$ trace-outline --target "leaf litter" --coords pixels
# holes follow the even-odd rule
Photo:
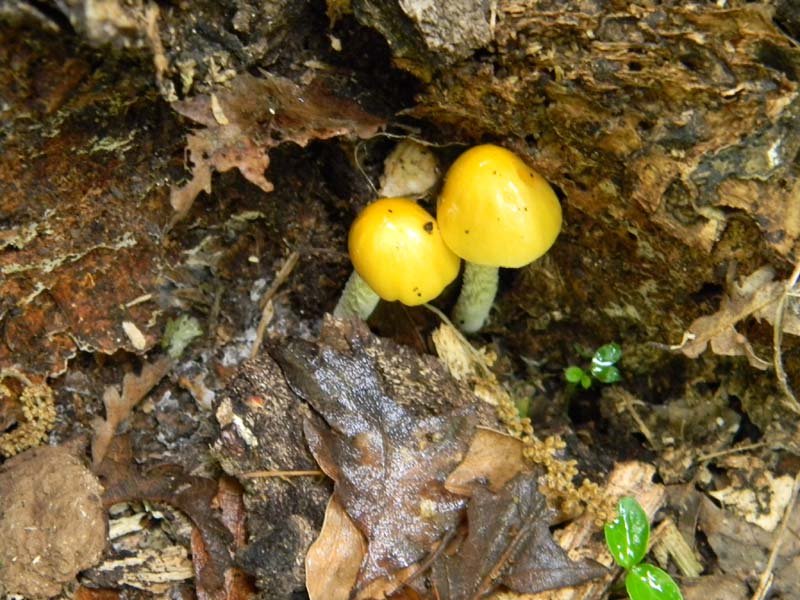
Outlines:
[[[556,513],[547,507],[545,498],[538,490],[537,477],[531,473],[523,473],[510,480],[500,493],[494,494],[483,486],[477,486],[467,509],[468,535],[453,554],[445,553],[433,567],[433,581],[439,596],[453,600],[469,600],[483,597],[501,584],[519,593],[535,593],[555,588],[578,585],[605,574],[606,568],[588,559],[575,563],[553,539],[548,525]]]
[[[228,527],[236,518],[230,519],[231,501],[222,498],[223,516],[213,507],[219,491],[219,483],[212,479],[188,474],[180,466],[164,464],[148,469],[141,469],[134,465],[132,450],[127,436],[115,436],[108,448],[105,458],[96,468],[105,489],[102,500],[105,507],[109,507],[122,502],[141,501],[167,504],[187,516],[196,530],[192,537],[199,536],[192,544],[202,558],[194,565],[196,587],[207,597],[217,597],[231,587],[230,581],[237,576],[232,560],[236,539]]]
[[[383,349],[384,343],[369,334],[363,325],[327,320],[318,347],[302,342],[291,343],[275,355],[291,387],[322,416],[306,420],[305,432],[312,453],[322,468],[335,482],[334,495],[367,538],[367,549],[357,581],[359,587],[381,577],[390,577],[393,573],[422,559],[445,533],[456,526],[467,499],[447,491],[444,484],[447,476],[464,457],[478,419],[478,411],[453,381],[446,377],[439,365],[400,348]],[[385,379],[393,373],[379,364],[386,359],[395,362],[394,376],[407,377],[391,382]],[[426,375],[432,375],[433,383],[426,383]]]
[[[736,330],[736,324],[751,316],[764,320],[771,324],[775,321],[778,303],[786,289],[786,282],[774,280],[775,274],[771,267],[766,266],[758,269],[749,275],[739,284],[733,283],[721,301],[719,310],[715,313],[696,318],[686,331],[680,344],[671,347],[672,350],[680,351],[689,358],[696,358],[710,346],[715,354],[725,356],[745,356],[752,366],[761,370],[767,369],[770,363],[757,355],[747,338]],[[800,319],[797,315],[786,312],[783,322],[782,330],[793,335],[800,335]]]
[[[383,124],[383,120],[366,112],[354,102],[336,95],[318,78],[303,86],[278,75],[262,72],[261,77],[241,73],[228,83],[228,87],[207,95],[201,95],[171,104],[177,112],[205,127],[187,136],[186,154],[192,165],[192,177],[185,185],[172,187],[170,201],[175,213],[172,220],[173,224],[186,216],[199,192],[211,193],[213,171],[224,172],[236,167],[245,178],[265,192],[273,191],[273,184],[263,175],[270,163],[268,150],[286,142],[293,142],[304,148],[313,139],[323,140],[339,136],[354,136],[365,138],[373,136]]]
[[[94,433],[92,441],[92,455],[93,463],[96,467],[102,462],[118,426],[126,419],[133,409],[168,372],[173,363],[169,357],[163,356],[154,362],[146,364],[138,376],[128,372],[123,378],[122,387],[122,393],[114,386],[107,386],[103,395],[103,401],[106,411],[105,419],[98,417],[93,421]]]
[[[272,350],[291,388],[317,412],[305,420],[305,433],[313,456],[336,484],[320,535],[306,555],[306,580],[311,600],[384,597],[393,594],[430,597],[423,580],[427,576],[441,598],[481,598],[501,584],[525,594],[582,583],[606,573],[606,569],[589,560],[574,561],[554,542],[550,529],[557,515],[538,488],[543,473],[524,460],[522,441],[484,427],[499,427],[495,410],[447,374],[440,362],[371,335],[362,323],[326,320],[318,343],[296,341]]]

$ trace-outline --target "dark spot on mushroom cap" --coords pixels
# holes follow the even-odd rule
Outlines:
[[[393,213],[393,210],[392,209],[388,209],[389,214],[390,213]]]
[[[465,234],[469,234],[469,229],[465,229],[464,232]]]
[[[428,233],[432,233],[433,229],[433,223],[432,221],[428,221],[423,225],[423,229]]]

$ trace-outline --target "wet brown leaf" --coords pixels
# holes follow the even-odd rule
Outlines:
[[[276,357],[293,389],[324,417],[306,420],[305,431],[312,452],[322,468],[335,482],[335,495],[367,539],[367,551],[358,580],[359,586],[408,566],[421,559],[444,533],[456,526],[465,499],[446,491],[444,480],[466,453],[477,418],[474,407],[464,403],[453,380],[443,376],[440,365],[417,356],[409,351],[378,340],[361,324],[327,320],[318,348],[306,343],[293,343],[278,352]],[[451,404],[443,411],[449,396]],[[441,380],[441,388],[435,385],[437,379]]]
[[[600,564],[587,560],[576,562],[570,560],[565,551],[553,541],[549,528],[554,512],[547,508],[545,499],[538,490],[535,476],[529,473],[519,475],[509,482],[500,493],[494,494],[485,488],[476,488],[467,510],[468,535],[457,551],[450,551],[433,566],[433,580],[440,597],[454,600],[479,599],[501,584],[519,593],[536,593],[545,590],[578,585],[605,574],[606,570]]]
[[[173,103],[177,112],[206,127],[187,137],[187,154],[192,163],[192,179],[182,187],[172,187],[171,203],[176,212],[173,223],[187,213],[200,191],[211,193],[211,174],[237,168],[245,178],[266,192],[273,191],[273,185],[263,175],[269,164],[268,149],[288,141],[304,146],[314,139],[324,139],[344,135],[367,137],[374,135],[383,122],[364,111],[353,102],[335,95],[317,80],[302,88],[289,79],[263,72],[262,78],[243,73],[231,81],[228,88],[211,95],[204,95]]]
[[[121,395],[117,387],[109,386],[104,390],[103,400],[106,411],[106,419],[96,418],[93,423],[94,431],[92,442],[92,453],[93,463],[96,467],[101,463],[106,453],[111,440],[121,422],[125,420],[132,410],[164,376],[172,366],[172,361],[169,357],[165,356],[152,363],[145,364],[139,375],[128,373],[123,378]]]

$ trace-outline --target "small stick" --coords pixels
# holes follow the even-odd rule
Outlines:
[[[247,479],[279,477],[281,478],[288,477],[316,476],[325,475],[324,471],[318,470],[258,470],[242,473],[238,476]]]
[[[278,289],[287,279],[299,261],[299,252],[293,251],[288,257],[276,275],[272,283],[262,296],[259,302],[262,312],[257,329],[256,336],[250,354],[251,359],[256,356],[262,344],[266,329],[274,314],[273,305],[271,301]]]
[[[621,400],[633,419],[637,425],[640,431],[645,437],[652,448],[658,450],[660,447],[652,433],[634,407],[634,397],[628,392],[621,388],[614,388],[607,393],[614,395]]]
[[[765,441],[747,445],[735,447],[703,455],[697,457],[697,462],[703,462],[724,456],[726,455],[744,452],[762,447],[766,445]]]

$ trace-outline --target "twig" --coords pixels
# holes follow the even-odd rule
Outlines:
[[[773,361],[776,375],[779,385],[784,393],[784,405],[796,414],[800,414],[800,405],[789,384],[787,375],[784,368],[782,352],[783,324],[787,301],[800,277],[800,262],[798,262],[791,276],[786,283],[786,287],[777,302],[773,332]]]
[[[295,267],[299,260],[299,252],[293,251],[288,257],[276,275],[272,283],[262,296],[259,302],[262,312],[257,329],[256,336],[250,354],[250,358],[254,358],[257,354],[261,346],[266,329],[274,314],[273,305],[271,301],[278,289],[287,279]]]
[[[774,577],[773,570],[782,543],[787,531],[789,522],[798,497],[798,493],[800,490],[800,471],[795,477],[795,479],[791,496],[785,510],[783,518],[779,529],[777,532],[767,564],[760,578],[758,587],[753,595],[751,600],[763,600],[768,592]]]
[[[361,151],[365,146],[366,142],[362,140],[363,141],[358,142],[354,149],[353,154],[354,161],[357,169],[363,177],[375,196],[375,198],[379,196],[377,189],[361,163],[360,155]]]
[[[127,308],[130,308],[139,304],[150,301],[153,297],[151,293],[148,293],[141,295],[128,302],[123,305]]]
[[[260,317],[255,339],[250,354],[250,359],[255,358],[262,343],[266,328],[271,321],[274,315],[274,306],[272,300],[268,300],[264,306]]]
[[[441,556],[455,536],[458,530],[457,525],[447,530],[438,544],[428,556],[419,563],[416,569],[406,577],[398,588],[407,586],[428,570],[435,561]]]
[[[633,406],[633,396],[628,392],[621,388],[616,388],[608,393],[613,393],[623,401],[624,405],[637,425],[640,431],[645,437],[652,448],[657,450],[661,447],[656,442],[655,437]]]
[[[209,313],[208,322],[208,330],[206,335],[211,344],[216,347],[218,342],[218,339],[216,335],[217,329],[217,325],[221,311],[221,304],[224,288],[222,285],[218,285],[214,292],[214,296]]]
[[[703,462],[731,454],[742,452],[744,452],[762,447],[766,445],[765,441],[747,445],[735,447],[703,455],[697,457],[697,462]]]
[[[279,477],[281,478],[290,477],[317,476],[325,475],[324,471],[318,470],[257,470],[239,474],[239,477],[249,479]]]

